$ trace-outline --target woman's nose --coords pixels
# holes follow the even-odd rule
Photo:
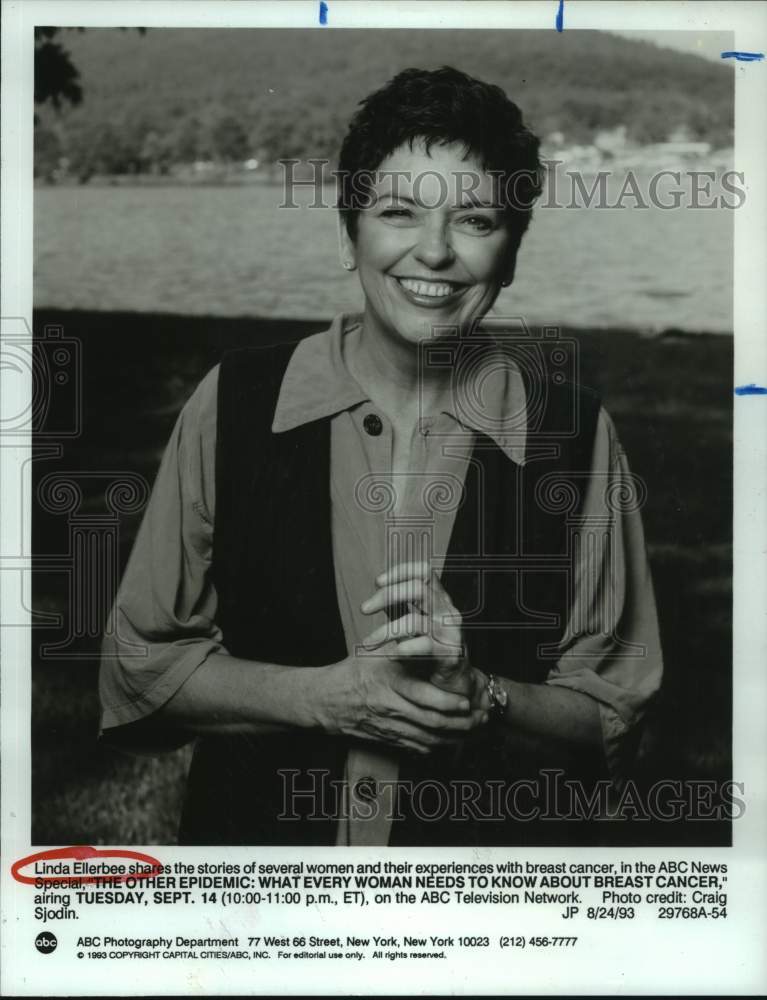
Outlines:
[[[454,257],[454,253],[450,244],[446,225],[435,221],[424,226],[418,243],[415,249],[415,257],[431,269],[438,269],[451,263]]]

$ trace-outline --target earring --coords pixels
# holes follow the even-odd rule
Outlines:
[[[510,285],[510,281],[506,280],[504,280],[501,282],[501,286],[504,287],[504,288],[509,286]]]
[[[347,260],[345,260],[344,262],[343,260],[343,265],[344,269],[349,270],[353,270],[354,266],[352,262]]]

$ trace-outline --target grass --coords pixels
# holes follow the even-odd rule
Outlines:
[[[659,609],[666,666],[664,688],[646,725],[636,772],[644,782],[657,778],[726,779],[731,775],[732,340],[727,337],[678,335],[646,340],[630,330],[569,331],[579,342],[582,382],[600,388],[634,470],[649,486],[644,520]],[[140,314],[42,310],[35,315],[36,334],[52,323],[82,341],[83,429],[80,437],[66,443],[62,459],[35,462],[36,479],[51,471],[135,471],[152,480],[178,410],[199,379],[228,347],[290,339],[326,324]],[[174,843],[189,750],[156,757],[133,757],[98,745],[96,637],[80,640],[72,659],[53,661],[34,656],[32,679],[33,812],[32,841],[36,844],[107,844]],[[640,832],[644,843],[729,843],[729,828],[714,823],[696,831],[689,823]],[[66,516],[46,514],[36,507],[33,525],[35,554],[65,553],[68,544]],[[35,611],[66,611],[68,599],[64,574],[38,571],[33,584]],[[138,515],[121,519],[120,560],[123,565],[138,525]],[[61,637],[57,629],[37,629],[32,648]],[[85,496],[88,509],[98,509],[96,486]]]

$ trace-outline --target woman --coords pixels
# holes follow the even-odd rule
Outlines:
[[[361,103],[343,145],[339,164],[341,265],[358,275],[365,300],[361,316],[339,316],[329,329],[292,345],[230,353],[202,382],[179,417],[115,605],[102,668],[103,733],[123,745],[172,746],[197,738],[180,837],[182,844],[359,844],[541,842],[517,802],[515,781],[551,763],[579,776],[618,775],[637,723],[661,676],[657,628],[637,506],[610,501],[633,487],[612,426],[593,395],[542,368],[540,345],[527,338],[489,339],[476,328],[512,275],[538,186],[538,143],[501,90],[446,67],[436,72],[407,70]],[[578,546],[583,525],[597,524],[602,546]]]

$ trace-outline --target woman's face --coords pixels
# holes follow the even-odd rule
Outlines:
[[[366,327],[378,333],[414,344],[432,336],[435,326],[467,329],[490,309],[503,283],[512,279],[516,253],[503,211],[494,204],[494,180],[472,159],[463,159],[463,145],[432,146],[429,154],[422,143],[402,146],[382,162],[376,173],[373,205],[359,212],[356,241],[352,241],[342,229],[345,257],[356,264],[364,293]]]

